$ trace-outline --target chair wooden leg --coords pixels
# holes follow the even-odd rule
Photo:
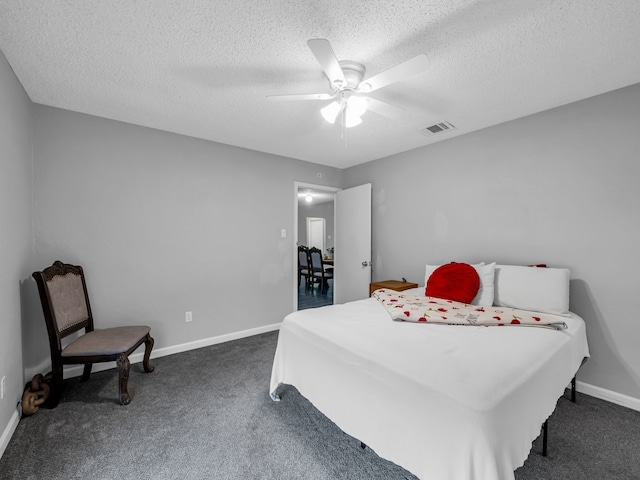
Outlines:
[[[145,351],[143,359],[143,367],[145,372],[149,373],[153,372],[155,367],[149,364],[150,356],[154,344],[154,340],[148,333],[145,339]]]
[[[92,367],[92,363],[85,363],[83,372],[82,379],[81,379],[83,382],[88,381],[90,376]]]
[[[130,362],[127,355],[124,353],[122,353],[117,356],[116,362],[118,371],[119,400],[122,405],[127,405],[131,402],[131,398],[129,394],[127,389],[130,366]]]
[[[63,370],[61,365],[54,365],[52,368],[50,384],[50,393],[45,405],[49,408],[54,408],[58,405],[61,395],[62,391],[63,377]]]

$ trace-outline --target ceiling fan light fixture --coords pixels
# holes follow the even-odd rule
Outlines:
[[[348,109],[347,109],[345,117],[345,127],[347,128],[351,128],[356,126],[363,122],[359,115],[350,114]]]
[[[367,93],[372,91],[372,86],[371,84],[367,82],[364,82],[359,85],[358,90],[363,93]]]
[[[343,106],[338,102],[334,101],[320,110],[321,114],[326,121],[331,124],[334,124]]]
[[[367,111],[368,105],[368,98],[355,96],[350,96],[347,102],[347,113],[355,116],[360,117]]]

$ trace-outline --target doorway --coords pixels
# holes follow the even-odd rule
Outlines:
[[[295,236],[295,261],[296,269],[298,264],[298,246],[315,247],[321,250],[323,259],[323,268],[333,270],[333,256],[335,236],[334,220],[335,216],[335,195],[340,189],[331,187],[295,182],[294,186],[295,192],[294,228]],[[294,311],[334,304],[334,298],[333,279],[329,279],[324,289],[320,283],[308,282],[305,278],[295,275],[294,282]]]

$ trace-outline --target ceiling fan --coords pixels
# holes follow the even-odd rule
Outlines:
[[[431,64],[426,54],[421,54],[386,70],[369,78],[364,78],[366,70],[363,64],[349,60],[338,61],[336,56],[328,40],[324,39],[309,39],[307,44],[318,61],[329,81],[332,93],[280,95],[271,95],[266,98],[273,100],[335,100],[321,109],[321,113],[325,120],[333,125],[340,115],[344,127],[352,127],[361,123],[361,116],[368,110],[393,119],[399,118],[403,111],[401,108],[368,96],[366,94],[426,70]]]

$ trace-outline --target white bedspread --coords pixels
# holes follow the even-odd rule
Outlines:
[[[299,311],[287,316],[281,326],[272,372],[270,393],[277,400],[277,387],[282,384],[292,385],[345,432],[365,443],[380,456],[396,463],[423,479],[446,480],[476,479],[485,480],[513,479],[515,469],[523,464],[541,427],[588,353],[584,322],[578,316],[562,317],[568,328],[561,331],[533,328],[465,327],[394,322],[376,299],[371,298],[346,304]]]

